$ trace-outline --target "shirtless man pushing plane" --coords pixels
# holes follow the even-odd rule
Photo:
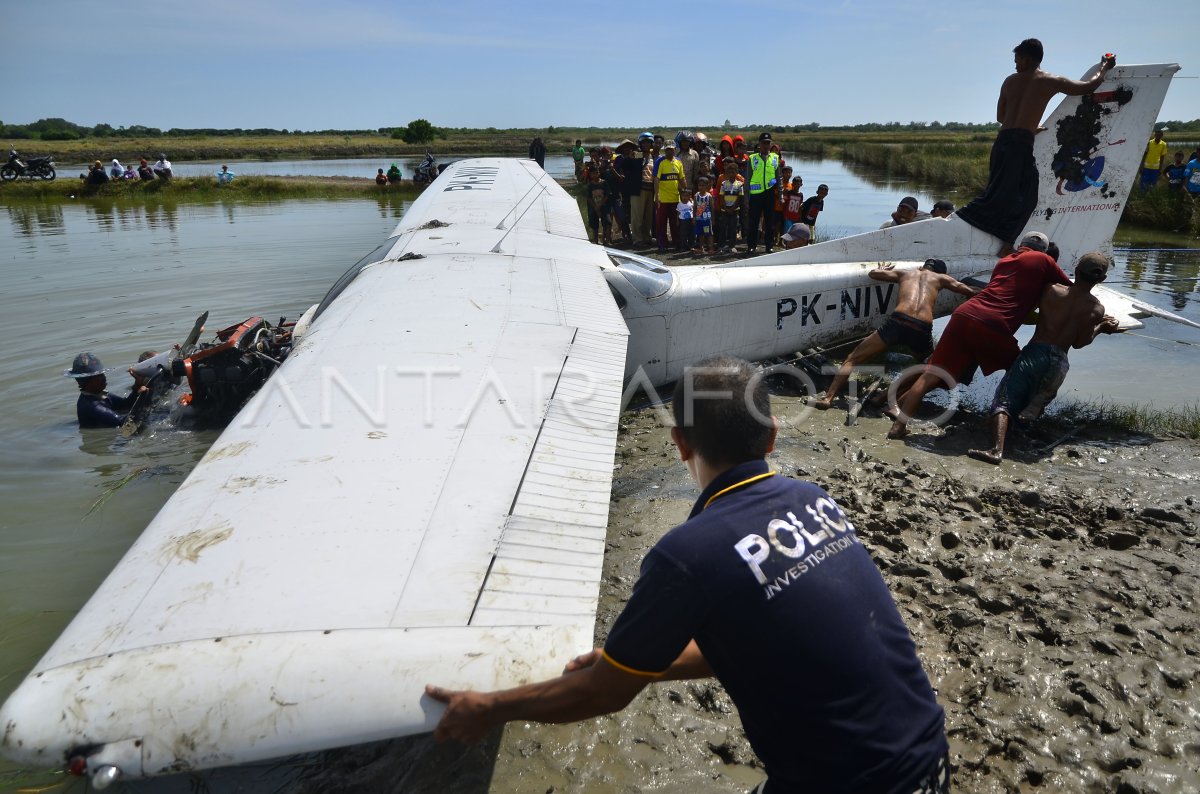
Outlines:
[[[1024,228],[1036,205],[1039,179],[1033,154],[1033,142],[1049,100],[1059,93],[1075,96],[1090,94],[1102,84],[1109,70],[1115,66],[1115,57],[1108,55],[1101,59],[1098,73],[1085,83],[1040,70],[1044,47],[1038,39],[1023,40],[1013,51],[1016,73],[1004,79],[997,106],[997,120],[1002,126],[991,151],[988,183],[984,193],[958,212],[958,216],[974,227],[1000,238],[1004,243],[998,255],[1004,256],[1011,252],[1013,243]]]
[[[919,270],[896,271],[893,264],[883,265],[869,272],[869,277],[875,280],[898,283],[899,290],[896,307],[884,325],[861,342],[847,358],[833,379],[824,398],[813,403],[816,408],[826,411],[850,376],[854,367],[899,344],[907,346],[919,362],[923,362],[932,350],[932,331],[933,311],[939,291],[946,289],[968,297],[976,295],[979,290],[966,285],[946,274],[947,268],[942,260],[928,259]]]
[[[1106,278],[1109,262],[1101,253],[1089,253],[1081,258],[1075,269],[1075,281],[1069,286],[1053,284],[1045,286],[1039,305],[1039,317],[1035,333],[1001,381],[993,400],[991,426],[994,446],[988,450],[972,449],[968,451],[970,457],[993,464],[1001,463],[1010,420],[1013,415],[1024,421],[1035,419],[1056,395],[1068,372],[1068,352],[1070,348],[1080,349],[1091,344],[1100,333],[1111,334],[1119,329],[1118,320],[1104,314],[1104,306],[1090,291]]]

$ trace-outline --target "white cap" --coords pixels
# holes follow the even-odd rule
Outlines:
[[[1023,237],[1020,242],[1019,247],[1026,247],[1043,253],[1047,251],[1050,242],[1048,238],[1044,233],[1038,232],[1030,232]]]

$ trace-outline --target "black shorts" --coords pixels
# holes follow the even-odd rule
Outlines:
[[[924,361],[932,350],[932,324],[917,319],[897,311],[892,313],[878,331],[881,338],[889,347],[900,345],[907,346],[918,361]]]
[[[945,753],[913,787],[912,794],[950,794],[950,775],[951,771],[949,754]],[[771,782],[768,778],[746,794],[774,794],[781,787],[771,786]]]

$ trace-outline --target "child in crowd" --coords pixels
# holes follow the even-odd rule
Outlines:
[[[723,253],[730,253],[737,240],[738,224],[744,202],[744,183],[739,174],[739,163],[733,158],[726,158],[724,165],[725,178],[719,187],[718,216]]]
[[[692,249],[694,240],[694,206],[692,198],[693,194],[688,187],[680,187],[680,199],[677,205],[680,233],[680,240],[676,250],[681,252]]]
[[[592,243],[611,245],[609,194],[604,183],[600,181],[597,174],[597,180],[588,185],[588,217]]]
[[[773,233],[775,239],[771,241],[772,245],[778,244],[780,235],[785,231],[784,224],[784,210],[786,196],[791,189],[793,177],[793,167],[784,164],[780,170],[779,185],[775,195]],[[778,149],[777,145],[773,145],[772,150]]]
[[[697,182],[697,190],[694,197],[695,244],[693,254],[714,254],[713,237],[711,179],[707,176],[699,176]],[[702,159],[702,169],[701,173],[706,173],[707,169]]]
[[[713,181],[711,176],[712,172],[711,152],[706,148],[699,152],[698,166],[696,170],[697,178],[697,183],[701,176],[709,178],[710,186]],[[698,183],[695,190],[699,190]]]
[[[1174,155],[1174,162],[1166,167],[1165,172],[1167,179],[1168,190],[1175,191],[1182,191],[1184,180],[1184,173],[1186,166],[1184,162],[1184,153],[1178,150]]]
[[[818,214],[824,209],[824,200],[830,190],[826,184],[820,184],[816,195],[804,201],[801,207],[801,222],[807,225],[814,234]]]
[[[801,209],[804,202],[804,194],[800,189],[803,184],[802,178],[798,176],[792,180],[790,189],[784,194],[784,208],[782,232],[786,233],[794,223],[801,222]]]

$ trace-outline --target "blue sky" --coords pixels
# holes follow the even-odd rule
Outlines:
[[[86,125],[178,127],[372,128],[403,125],[420,116],[440,126],[488,127],[599,126],[704,128],[722,123],[851,124],[872,121],[991,121],[1000,82],[1011,70],[1011,48],[1024,37],[1036,36],[1046,44],[1045,69],[1077,78],[1107,50],[1126,63],[1178,62],[1185,77],[1200,75],[1200,3],[1190,0],[1147,3],[1059,0],[945,3],[765,0],[671,4],[659,2],[384,2],[380,0],[116,0],[0,0],[6,36],[0,54],[0,120],[20,124],[55,115]],[[1159,118],[1200,118],[1200,79],[1176,79]]]

